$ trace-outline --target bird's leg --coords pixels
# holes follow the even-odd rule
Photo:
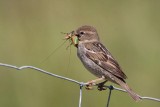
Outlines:
[[[102,77],[94,80],[92,80],[88,82],[87,81],[86,89],[91,90],[94,88],[92,86],[96,85],[97,84],[95,83],[106,79],[105,78],[103,75]]]
[[[98,85],[97,89],[100,91],[105,90],[108,88],[103,85],[109,80],[106,80],[98,84],[96,85]]]

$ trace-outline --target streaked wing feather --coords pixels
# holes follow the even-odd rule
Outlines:
[[[122,79],[126,79],[127,77],[123,72],[120,67],[116,60],[115,60],[107,49],[99,42],[93,42],[95,43],[91,42],[93,43],[86,43],[85,46],[87,50],[86,52],[86,56],[88,56],[88,58],[89,58],[98,65],[107,71],[116,76]]]

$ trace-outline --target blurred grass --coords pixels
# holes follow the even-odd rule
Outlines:
[[[63,42],[64,35],[59,32],[69,32],[82,25],[87,24],[95,26],[99,33],[101,40],[109,49],[118,61],[129,78],[127,81],[134,90],[141,95],[160,98],[160,88],[159,84],[160,80],[159,75],[160,65],[160,15],[159,10],[160,0],[120,0],[122,1],[114,0],[102,0],[98,1],[94,0],[85,1],[85,0],[78,1],[70,0],[66,1],[46,0],[48,1],[40,0],[1,0],[0,3],[0,62],[19,66],[24,65],[30,65],[39,67],[54,73],[78,80],[79,81],[86,81],[96,78],[85,70],[76,55],[76,49],[72,46],[71,55],[71,60],[69,68],[68,67],[70,51],[66,49],[67,43],[52,55],[48,60],[41,64],[39,63]],[[61,80],[30,70],[18,71],[2,67],[0,67],[0,107],[37,107],[54,106],[60,107],[62,106],[69,107],[78,105],[79,88],[77,85]],[[143,101],[139,103],[136,103],[129,98],[128,95],[120,92],[114,92],[112,98],[110,106],[114,106],[147,107],[145,106],[159,107],[159,103],[150,101]],[[84,107],[90,106],[91,107],[103,107],[106,105],[107,97],[107,92],[99,92],[96,90],[88,92],[84,90],[82,105]]]

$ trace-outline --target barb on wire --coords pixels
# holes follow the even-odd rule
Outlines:
[[[0,63],[0,66],[4,66],[9,68],[18,69],[16,70],[28,69],[32,69],[36,71],[38,71],[48,75],[53,76],[57,78],[58,78],[72,82],[78,84],[80,87],[80,92],[79,103],[79,107],[81,107],[82,99],[82,87],[87,85],[87,83],[80,82],[76,80],[72,79],[62,76],[54,74],[50,72],[48,72],[42,69],[32,66],[23,66],[19,67],[12,65],[8,64]],[[107,107],[109,107],[109,104],[112,90],[118,90],[116,91],[126,92],[124,89],[118,88],[114,86],[105,86],[107,85],[103,86],[110,89],[110,90],[108,98]],[[141,99],[153,100],[154,101],[160,102],[160,99],[157,98],[140,96]]]

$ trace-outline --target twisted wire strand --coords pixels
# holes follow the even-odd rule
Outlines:
[[[2,66],[15,69],[19,70],[26,69],[32,69],[36,71],[38,71],[45,74],[56,77],[57,78],[58,78],[69,81],[70,82],[72,82],[78,84],[80,87],[80,91],[79,102],[79,106],[77,107],[81,107],[82,101],[82,90],[83,86],[85,86],[89,83],[80,82],[76,80],[62,76],[52,73],[36,67],[32,66],[26,66],[16,67],[18,66],[2,63],[0,63],[0,66]],[[107,107],[109,107],[110,97],[111,99],[111,94],[112,90],[118,90],[116,91],[126,92],[124,89],[118,88],[114,86],[109,86],[105,85],[104,87],[108,88],[110,89],[107,103]],[[155,101],[160,102],[160,99],[151,97],[141,96],[139,97],[142,99],[143,101],[143,99]]]

